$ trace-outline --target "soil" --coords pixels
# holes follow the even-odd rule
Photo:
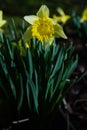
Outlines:
[[[77,84],[73,86],[68,94],[66,99],[71,109],[70,116],[72,124],[73,123],[75,130],[86,130],[87,128],[87,73],[86,76],[81,79]],[[68,40],[72,41],[75,48],[75,53],[77,53],[79,57],[79,60],[77,68],[75,72],[74,71],[74,75],[79,75],[86,71],[87,69],[87,47],[86,43],[85,45],[82,45],[82,43],[81,39],[80,39],[75,36],[74,35],[73,39],[71,38]]]

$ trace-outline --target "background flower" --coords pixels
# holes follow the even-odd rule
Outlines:
[[[60,8],[57,8],[57,12],[61,15],[59,16],[53,15],[53,19],[54,18],[60,23],[64,24],[70,19],[70,15],[65,14],[65,13],[62,8],[58,7]]]
[[[82,17],[80,21],[81,22],[87,21],[87,8],[85,8],[82,13]]]
[[[3,13],[0,9],[0,29],[6,22],[6,20],[3,20]]]

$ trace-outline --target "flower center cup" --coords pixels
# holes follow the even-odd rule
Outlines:
[[[53,24],[51,20],[47,18],[42,18],[44,19],[39,18],[39,20],[36,20],[32,26],[32,36],[37,38],[38,40],[43,41],[47,40],[52,39],[53,36],[52,36],[54,33],[54,28]]]

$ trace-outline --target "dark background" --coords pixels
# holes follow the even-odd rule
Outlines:
[[[56,8],[59,6],[63,8],[65,11],[66,12],[71,13],[72,11],[73,10],[78,11],[76,12],[81,13],[85,6],[86,8],[87,4],[87,1],[85,0],[0,0],[0,9],[3,10],[6,15],[22,16],[26,14],[31,14],[35,13],[42,4],[45,4],[50,8],[51,14],[56,12]]]
[[[20,16],[21,18],[25,15],[36,14],[36,13],[42,4],[46,4],[49,8],[50,12],[50,15],[53,16],[53,14],[57,14],[57,10],[56,12],[57,7],[62,7],[67,15],[72,13],[72,11],[76,11],[77,14],[81,16],[82,15],[82,11],[87,7],[87,0],[0,0],[0,10],[3,10],[4,16],[4,17],[8,18],[15,17],[19,18]],[[68,94],[66,99],[72,110],[72,113],[70,115],[70,119],[76,129],[77,130],[86,130],[87,128],[87,75],[86,77],[73,87]],[[80,43],[79,45],[80,41],[79,38],[75,36],[68,38],[68,43],[71,39],[75,47],[76,53],[80,54],[79,55],[79,63],[77,68],[76,73],[81,73],[82,70],[80,69],[87,69],[87,46],[85,47],[83,47]],[[56,120],[55,124],[57,125],[57,121]],[[59,120],[58,118],[57,120]]]

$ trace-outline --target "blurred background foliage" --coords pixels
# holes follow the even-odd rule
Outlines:
[[[87,0],[0,0],[0,10],[4,10],[3,11],[5,15],[19,16],[23,16],[27,14],[34,14],[42,4],[46,4],[50,9],[51,15],[54,13],[56,13],[56,9],[59,5],[61,7],[65,10],[66,14],[67,12],[69,13],[73,12],[71,11],[74,10],[78,12],[79,13],[81,13],[83,9],[87,6]]]

